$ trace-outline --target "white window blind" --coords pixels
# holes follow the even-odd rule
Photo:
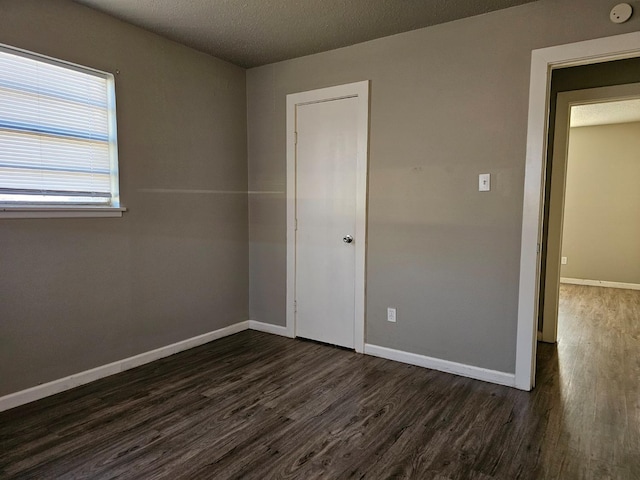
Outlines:
[[[114,82],[112,75],[0,46],[0,204],[29,205],[119,206]]]

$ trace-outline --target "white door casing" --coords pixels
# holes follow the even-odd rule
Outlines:
[[[300,336],[354,348],[359,352],[364,351],[366,226],[369,100],[368,95],[369,83],[367,81],[287,95],[287,334],[292,337]],[[350,235],[355,239],[350,244],[342,242],[345,235]],[[345,315],[352,320],[345,323]]]
[[[541,49],[532,51],[528,124],[523,206],[518,314],[516,348],[515,383],[517,388],[530,391],[535,385],[535,377],[537,329],[537,316],[539,292],[540,259],[538,249],[541,242],[545,171],[551,73],[553,69],[572,66],[592,64],[615,60],[640,56],[640,32],[632,33]]]

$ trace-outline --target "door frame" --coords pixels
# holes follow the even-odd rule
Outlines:
[[[640,56],[640,31],[626,34],[545,48],[532,51],[531,65],[527,141],[524,188],[519,291],[516,349],[515,387],[524,390],[531,390],[535,385],[536,352],[539,290],[540,282],[540,246],[542,230],[544,199],[544,181],[545,177],[550,99],[551,74],[554,69],[573,66],[593,64]]]
[[[297,106],[349,98],[358,98],[358,111],[356,131],[358,145],[356,157],[356,198],[355,253],[355,300],[354,323],[354,347],[356,352],[364,353],[366,293],[367,205],[368,171],[369,96],[369,80],[292,94],[286,96],[286,132],[287,196],[287,268],[286,305],[286,326],[287,336],[296,337],[295,319],[296,315],[295,301],[296,297],[296,211],[297,189],[296,150],[296,119]]]

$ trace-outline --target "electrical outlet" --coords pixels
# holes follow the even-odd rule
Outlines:
[[[396,321],[396,309],[394,308],[387,308],[387,321],[395,323]]]
[[[567,257],[561,257],[561,263],[562,265],[566,265],[568,261]]]

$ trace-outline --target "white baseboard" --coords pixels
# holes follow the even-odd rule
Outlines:
[[[596,286],[609,288],[613,288],[635,290],[640,290],[640,284],[629,283],[615,282],[595,280],[561,277],[560,280],[561,283],[570,284],[592,286]]]
[[[293,338],[293,337],[285,326],[279,326],[252,320],[249,320],[249,329],[272,334]]]
[[[478,367],[421,355],[370,344],[365,344],[365,348],[364,353],[382,358],[427,368],[466,377],[511,387],[515,387],[515,374],[486,369]]]
[[[105,365],[81,372],[53,381],[0,397],[0,412],[56,394],[120,372],[140,366],[154,361],[248,329],[294,338],[286,327],[278,326],[252,320],[248,320],[163,347]],[[375,356],[489,382],[513,387],[515,383],[515,375],[429,357],[365,343],[364,353]]]
[[[82,372],[27,389],[0,397],[0,412],[74,388],[105,377],[152,362],[159,359],[193,348],[223,337],[231,335],[249,329],[250,321],[244,321],[229,326],[163,347]]]

